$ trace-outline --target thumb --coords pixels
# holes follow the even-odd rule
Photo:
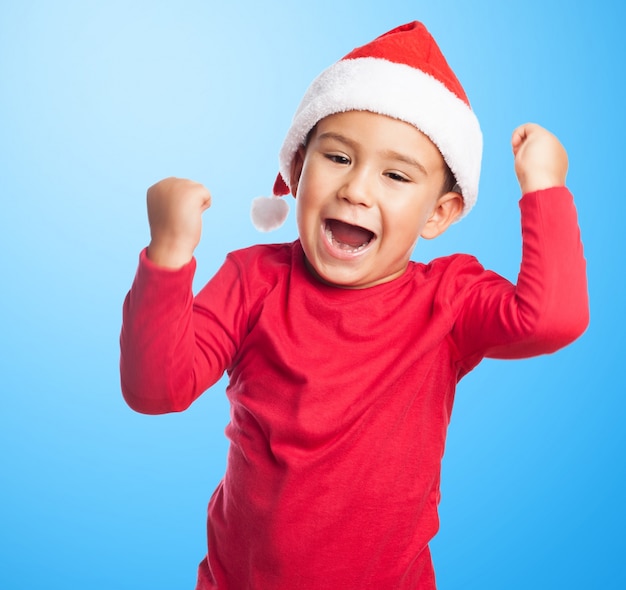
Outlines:
[[[512,135],[511,142],[513,153],[515,157],[522,146],[533,132],[537,125],[530,123],[526,123],[521,125],[514,130]]]
[[[210,207],[212,203],[212,196],[211,194],[207,189],[201,204],[201,211],[203,212],[210,208]]]

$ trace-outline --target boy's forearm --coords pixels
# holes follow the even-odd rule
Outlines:
[[[143,251],[133,285],[124,303],[122,332],[120,337],[121,355],[120,363],[122,392],[127,402],[134,410],[145,413],[161,413],[185,410],[199,394],[194,363],[195,336],[193,326],[192,301],[192,282],[195,269],[193,254],[201,236],[202,214],[211,205],[211,195],[203,185],[189,180],[171,177],[161,180],[147,190],[147,207],[151,238],[149,246]]]
[[[588,323],[588,304],[585,260],[573,197],[565,185],[568,166],[567,152],[556,136],[538,125],[530,123],[521,126],[514,131],[512,142],[516,172],[523,195],[521,202],[523,245],[522,262],[515,291],[514,307],[518,314],[520,326],[525,326],[529,333],[528,343],[532,346],[533,341],[544,349],[540,352],[551,352],[568,344],[582,334]]]
[[[522,217],[522,260],[516,286],[503,301],[500,314],[503,331],[500,339],[501,343],[489,350],[488,356],[499,358],[519,358],[551,353],[571,343],[581,335],[588,325],[589,317],[586,272],[586,266],[574,202],[571,194],[566,187],[555,187],[528,193],[521,198],[520,205]]]
[[[566,187],[554,187],[550,189],[526,193],[520,204],[523,221],[523,244],[522,261],[516,289],[520,313],[527,309],[529,320],[534,322],[538,337],[549,343],[552,349],[556,350],[570,343],[583,333],[589,323],[589,311],[586,266],[575,205],[571,194]],[[560,201],[555,208],[556,200]]]
[[[129,406],[140,413],[157,414],[184,410],[197,396],[194,385],[192,362],[194,339],[191,323],[193,297],[191,287],[195,265],[194,261],[176,272],[158,269],[149,262],[144,252],[132,287],[125,300],[123,310],[123,321],[120,339],[120,371],[122,392]],[[154,277],[160,273],[168,273],[167,280],[156,281]]]

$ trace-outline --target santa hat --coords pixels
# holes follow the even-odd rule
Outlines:
[[[282,225],[288,213],[288,206],[283,196],[289,194],[291,162],[311,130],[321,119],[332,114],[355,110],[367,111],[392,117],[412,124],[431,139],[438,148],[453,174],[464,201],[463,215],[467,214],[476,202],[482,153],[482,136],[477,118],[473,112],[463,88],[446,61],[435,41],[422,23],[414,22],[396,28],[365,45],[354,50],[320,74],[307,90],[296,112],[279,154],[279,173],[274,184],[273,197],[261,197],[254,199],[251,214],[254,225],[261,231],[270,231]]]

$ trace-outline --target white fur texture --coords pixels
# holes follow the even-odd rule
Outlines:
[[[251,217],[253,225],[260,231],[264,232],[268,232],[278,228],[284,223],[289,211],[289,206],[286,200],[280,197],[258,197],[252,200],[251,211]]]

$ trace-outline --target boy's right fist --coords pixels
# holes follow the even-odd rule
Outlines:
[[[147,251],[148,258],[157,265],[169,268],[180,268],[191,260],[194,251],[200,240],[202,227],[202,213],[211,205],[211,195],[203,185],[186,179],[167,178],[151,186],[147,192],[147,207],[151,238]]]

